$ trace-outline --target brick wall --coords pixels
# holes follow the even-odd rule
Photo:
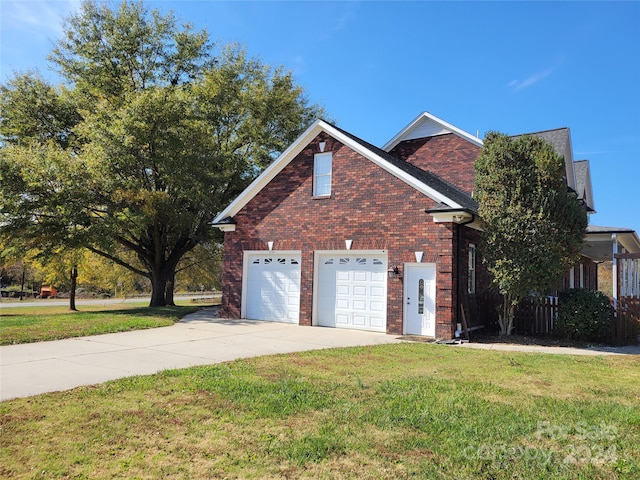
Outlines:
[[[240,317],[243,258],[243,250],[267,250],[267,242],[274,241],[274,250],[298,250],[302,252],[300,320],[301,325],[312,325],[313,252],[319,250],[345,250],[345,239],[353,239],[352,250],[387,249],[389,265],[402,267],[404,262],[415,262],[414,252],[423,251],[423,263],[436,263],[436,337],[450,339],[455,328],[455,290],[456,268],[452,256],[456,243],[456,227],[450,224],[437,224],[423,211],[436,205],[434,201],[422,195],[389,173],[327,135],[322,134],[312,142],[233,218],[237,223],[235,232],[225,232],[224,279],[222,314],[232,318]],[[319,152],[319,141],[326,141],[325,151],[333,152],[332,194],[330,198],[312,198],[313,154]],[[387,333],[402,334],[403,310],[403,278],[388,279],[387,320]]]
[[[433,172],[469,194],[473,192],[475,174],[474,164],[480,153],[481,148],[454,134],[446,134],[431,137],[409,140],[399,143],[390,153],[422,169]]]

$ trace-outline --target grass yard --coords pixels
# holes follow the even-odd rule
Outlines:
[[[34,342],[133,330],[159,327],[171,325],[186,315],[201,309],[204,305],[148,308],[148,303],[121,303],[105,306],[80,305],[77,312],[70,312],[67,306],[55,305],[32,307],[16,307],[1,309],[0,314],[0,345],[5,345]]]
[[[401,478],[450,479],[633,479],[640,478],[640,357],[596,357],[503,353],[418,343],[403,344],[328,350],[256,358],[211,366],[168,371],[157,375],[134,377],[96,386],[0,403],[0,476],[7,478],[194,478],[229,478],[396,479]]]

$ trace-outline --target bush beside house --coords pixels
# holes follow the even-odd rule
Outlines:
[[[609,298],[603,292],[581,289],[572,289],[565,292],[561,292],[559,296],[557,327],[558,334],[562,337],[573,340],[588,341],[607,341],[611,326],[613,311]]]

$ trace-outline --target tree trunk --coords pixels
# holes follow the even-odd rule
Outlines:
[[[21,283],[20,296],[19,300],[22,301],[23,299],[24,292],[25,276],[25,271],[26,267],[24,263],[23,262],[22,276]]]
[[[175,275],[175,269],[174,267],[168,277],[165,289],[165,305],[175,306],[174,299]]]
[[[506,294],[504,297],[502,308],[499,315],[500,335],[511,335],[513,327],[513,322],[515,309],[515,305],[514,300],[511,295]]]
[[[166,306],[166,294],[167,284],[169,280],[169,271],[166,267],[152,272],[151,278],[152,288],[150,304],[149,307],[159,307]]]
[[[77,311],[76,304],[75,299],[76,301],[76,291],[78,271],[77,266],[74,265],[70,272],[70,286],[69,307],[71,311]]]

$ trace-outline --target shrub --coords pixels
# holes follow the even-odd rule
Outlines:
[[[562,337],[569,339],[587,341],[598,341],[605,342],[609,333],[613,311],[609,298],[603,292],[580,289],[572,289],[566,292],[562,292],[559,297],[557,328],[558,334]]]

